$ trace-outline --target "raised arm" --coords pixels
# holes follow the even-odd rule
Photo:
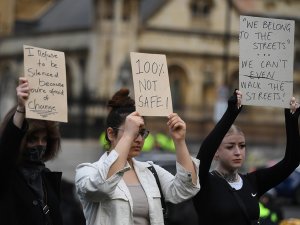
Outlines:
[[[260,170],[254,172],[258,188],[258,194],[261,195],[270,189],[277,185],[285,179],[299,166],[300,160],[300,140],[299,131],[298,120],[300,113],[299,105],[296,102],[294,98],[292,98],[291,103],[291,108],[284,110],[285,115],[286,137],[286,149],[285,154],[283,159],[272,167]]]
[[[18,103],[16,111],[14,116],[13,121],[15,125],[16,126],[21,129],[25,118],[25,103],[29,95],[29,87],[27,78],[21,77],[19,79],[19,84],[17,88],[16,88]]]
[[[227,109],[224,114],[220,120],[209,134],[204,140],[197,155],[197,157],[200,161],[199,176],[201,186],[205,182],[210,169],[211,163],[216,152],[224,137],[228,131],[238,115],[241,110],[241,91],[236,90],[232,96],[228,99],[228,105]]]
[[[117,159],[110,168],[108,172],[107,178],[111,177],[113,175],[124,168],[127,162],[128,154],[130,150],[132,143],[136,137],[140,127],[144,125],[144,121],[143,119],[139,114],[139,113],[135,111],[127,116],[125,122],[124,128],[124,132],[114,149],[118,154],[119,155]]]
[[[186,125],[184,121],[175,113],[173,113],[168,116],[169,120],[167,123],[171,135],[175,145],[177,161],[180,165],[184,167],[187,171],[191,172],[192,180],[193,184],[197,184],[197,178],[196,169],[194,165],[187,147],[185,138],[186,134]]]

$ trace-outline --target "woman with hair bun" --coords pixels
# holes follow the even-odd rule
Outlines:
[[[109,150],[103,154],[99,160],[93,163],[84,163],[79,165],[76,170],[75,182],[78,196],[82,204],[87,225],[94,225],[98,224],[105,225],[124,225],[143,224],[147,225],[164,224],[160,191],[154,176],[148,168],[153,166],[157,172],[162,192],[166,201],[177,203],[187,200],[196,194],[200,189],[197,173],[198,175],[199,160],[191,157],[187,148],[185,140],[186,128],[185,122],[175,113],[169,114],[167,125],[176,147],[177,166],[177,174],[174,176],[166,170],[150,161],[146,162],[137,161],[134,157],[138,156],[141,151],[145,140],[149,132],[146,128],[143,117],[135,110],[135,103],[133,99],[129,97],[129,89],[120,89],[107,104],[110,109],[106,122],[106,139],[109,144]]]
[[[60,149],[61,135],[60,137],[59,125],[57,122],[25,118],[25,103],[30,93],[28,80],[24,77],[20,77],[18,87],[16,88],[18,104],[8,112],[1,124],[0,131],[0,175],[2,182],[0,186],[0,223],[7,225],[63,225],[62,216],[60,210],[60,196],[61,172],[53,172],[45,167],[45,162],[55,157]]]

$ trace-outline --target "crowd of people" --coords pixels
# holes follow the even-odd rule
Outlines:
[[[186,142],[186,124],[178,114],[172,113],[166,118],[166,125],[175,147],[176,161],[176,175],[172,174],[160,166],[150,161],[143,162],[134,159],[140,154],[146,139],[149,134],[144,118],[136,111],[135,102],[130,96],[129,90],[124,88],[116,92],[108,102],[109,113],[106,120],[105,137],[108,147],[105,153],[93,162],[84,162],[76,167],[75,186],[65,183],[61,178],[62,172],[52,172],[45,166],[45,162],[55,157],[60,151],[61,136],[58,122],[26,118],[26,101],[30,93],[30,85],[25,77],[19,77],[19,84],[16,89],[17,105],[8,112],[0,126],[0,171],[3,183],[0,187],[0,222],[7,225],[58,225],[67,224],[67,219],[63,212],[73,211],[74,224],[79,221],[88,225],[119,225],[149,225],[168,224],[166,202],[177,204],[192,199],[197,216],[199,225],[241,225],[258,224],[264,208],[268,205],[261,200],[265,193],[289,176],[300,163],[300,142],[298,120],[300,112],[299,105],[294,96],[290,102],[290,108],[284,110],[286,133],[286,145],[284,158],[272,167],[260,169],[244,174],[238,172],[245,162],[246,150],[246,139],[243,132],[234,122],[242,110],[242,93],[237,89],[228,100],[227,110],[219,121],[203,141],[196,157],[190,155]],[[75,192],[81,204],[75,201],[71,194]],[[212,161],[215,161],[215,168],[211,168]]]

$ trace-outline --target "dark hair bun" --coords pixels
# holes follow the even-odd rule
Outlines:
[[[130,90],[126,88],[122,88],[114,94],[111,100],[109,100],[107,105],[112,108],[112,110],[116,109],[125,108],[133,108],[135,105],[135,101],[130,97],[129,96]]]

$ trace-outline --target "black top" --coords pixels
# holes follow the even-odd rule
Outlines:
[[[0,224],[11,225],[48,225],[49,220],[43,211],[43,204],[40,200],[40,196],[36,190],[30,185],[28,185],[28,180],[21,171],[22,167],[18,160],[21,153],[20,152],[19,147],[27,129],[25,124],[22,129],[17,128],[13,123],[11,119],[4,130],[0,142],[0,177],[1,181],[0,190]],[[60,194],[61,172],[51,172],[48,168],[43,168],[40,172],[39,176],[41,176],[43,187],[43,191],[44,202],[48,205],[49,209],[50,220],[53,225],[62,225],[62,218],[60,210]]]
[[[293,114],[289,113],[289,109],[285,109],[285,115],[286,133],[287,139],[285,156],[282,160],[272,167],[255,171],[244,175],[240,174],[244,184],[240,190],[235,190],[222,178],[214,174],[209,172],[212,160],[217,150],[223,139],[241,110],[236,108],[236,96],[233,96],[228,102],[228,108],[221,119],[212,131],[203,142],[198,153],[197,157],[200,161],[199,176],[201,188],[197,195],[193,199],[194,204],[199,218],[199,224],[204,225],[243,225],[249,224],[249,220],[253,221],[259,219],[259,198],[266,192],[281,182],[291,174],[299,164],[300,160],[300,141],[298,125],[299,109]],[[233,194],[234,190],[244,203],[249,219],[247,219],[238,201]]]

